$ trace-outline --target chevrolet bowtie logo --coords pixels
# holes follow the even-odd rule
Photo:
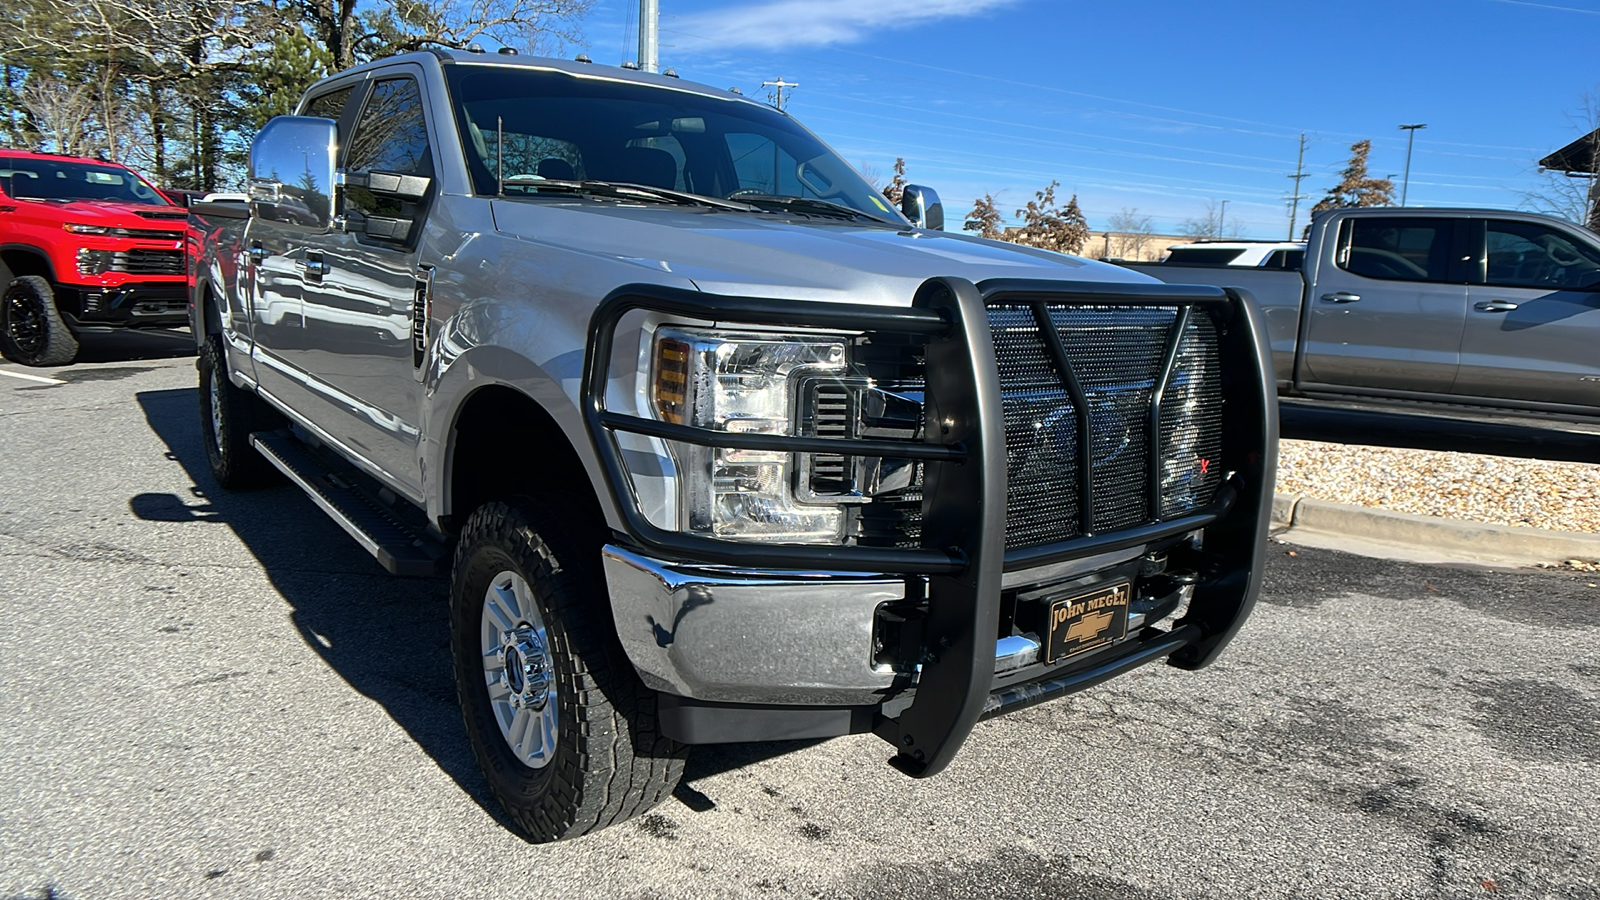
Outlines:
[[[1070,626],[1065,637],[1066,641],[1071,642],[1092,640],[1100,635],[1110,626],[1114,614],[1110,611],[1103,611],[1098,613],[1086,615]]]

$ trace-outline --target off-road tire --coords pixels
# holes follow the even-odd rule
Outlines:
[[[514,497],[482,506],[470,515],[461,533],[454,558],[451,598],[451,641],[458,694],[469,741],[490,788],[512,822],[530,842],[543,843],[579,836],[640,815],[670,796],[682,777],[688,748],[659,734],[654,693],[642,684],[617,640],[602,574],[598,537],[552,505],[527,497]],[[494,717],[485,677],[481,636],[485,593],[492,579],[509,570],[521,576],[533,594],[546,628],[558,716],[554,754],[542,768],[532,768],[518,760]]]
[[[196,366],[199,378],[199,409],[201,433],[211,473],[220,486],[226,489],[242,489],[274,483],[281,479],[280,473],[250,444],[249,435],[254,432],[282,427],[282,417],[258,397],[233,385],[228,377],[225,351],[221,336],[212,334],[200,349]]]
[[[48,280],[38,276],[22,276],[11,281],[0,297],[0,354],[10,361],[36,367],[68,365],[76,359],[79,349],[78,341],[56,307],[53,289]]]

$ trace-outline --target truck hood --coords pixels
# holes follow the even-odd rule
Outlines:
[[[50,203],[50,207],[58,211],[64,221],[138,229],[163,230],[167,228],[183,229],[187,219],[187,212],[181,207],[117,202],[76,200],[64,203]]]
[[[944,275],[977,282],[998,277],[1083,282],[1145,283],[1154,279],[1114,265],[959,234],[821,219],[685,207],[643,207],[577,200],[550,202],[493,201],[496,229],[510,236],[622,261],[660,275],[666,273],[691,280],[699,289],[713,293],[904,306],[924,280]],[[644,270],[638,280],[653,280]]]

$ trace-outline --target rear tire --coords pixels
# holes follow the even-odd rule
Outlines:
[[[642,684],[616,637],[599,562],[599,545],[586,529],[574,526],[572,513],[524,496],[484,505],[470,516],[460,536],[455,557],[451,596],[452,642],[457,688],[469,741],[494,796],[527,840],[540,843],[579,836],[642,814],[670,795],[682,776],[688,749],[659,734],[654,693]]]
[[[208,461],[213,477],[225,489],[249,488],[278,481],[279,473],[249,442],[250,433],[282,427],[281,417],[258,397],[233,385],[228,378],[225,347],[219,334],[207,337],[198,357],[200,424]]]
[[[35,367],[68,365],[76,358],[79,348],[78,341],[62,317],[56,305],[53,289],[48,280],[38,276],[22,276],[11,281],[0,298],[0,354],[12,361]]]

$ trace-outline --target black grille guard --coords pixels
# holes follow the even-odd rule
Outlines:
[[[582,392],[585,423],[628,538],[642,548],[676,559],[752,568],[848,571],[927,576],[927,606],[921,675],[912,702],[895,718],[880,716],[874,731],[896,746],[895,767],[918,778],[938,773],[949,763],[977,721],[1004,708],[1087,686],[1117,672],[1164,655],[1172,665],[1193,670],[1209,663],[1240,627],[1258,592],[1276,467],[1277,408],[1264,321],[1253,299],[1241,290],[1161,284],[1117,284],[939,278],[924,282],[910,308],[725,296],[645,284],[626,285],[609,295],[591,318]],[[999,379],[985,306],[999,302],[1030,305],[1076,302],[1125,306],[1178,306],[1183,320],[1193,308],[1206,308],[1218,321],[1224,402],[1222,458],[1231,470],[1209,507],[1178,518],[1006,552],[1006,452]],[[605,399],[616,328],[627,312],[644,310],[721,323],[916,335],[926,337],[925,441],[870,440],[733,433],[668,423],[606,410]],[[657,528],[639,511],[614,433],[620,431],[714,447],[917,459],[925,462],[923,535],[919,548],[737,543]],[[991,692],[1002,573],[1180,536],[1204,527],[1206,554],[1220,562],[1195,585],[1188,615],[1173,631],[1130,642],[1110,661],[1099,659],[1078,677],[1050,673],[1037,691]]]

